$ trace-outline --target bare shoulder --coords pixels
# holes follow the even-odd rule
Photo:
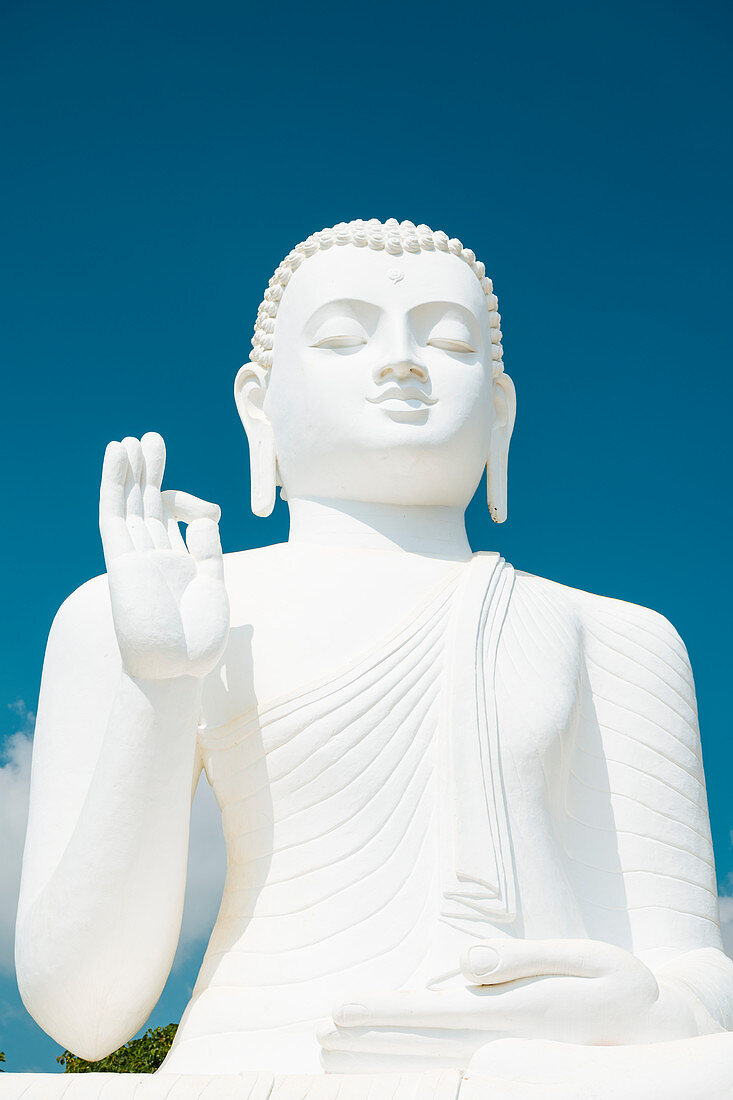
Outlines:
[[[108,651],[117,656],[117,647],[112,616],[107,576],[103,574],[87,581],[69,595],[59,608],[52,625],[49,640],[49,649],[70,648],[76,653],[87,648],[99,657],[104,656]]]
[[[273,598],[282,588],[288,575],[288,543],[280,543],[262,547],[224,554],[224,566],[225,580],[231,608],[232,626],[236,626],[241,622],[256,619],[260,611],[266,612],[272,605]]]
[[[91,579],[80,586],[61,605],[52,624],[45,652],[35,741],[37,750],[47,739],[47,731],[52,742],[58,741],[55,732],[59,725],[72,725],[74,738],[85,721],[90,728],[105,721],[109,702],[117,688],[121,666],[121,658],[112,616],[106,573]]]
[[[87,581],[69,595],[59,608],[52,625],[49,644],[57,643],[64,646],[72,644],[77,652],[86,640],[96,651],[102,643],[103,652],[110,648],[117,655],[117,647],[111,607],[107,574],[102,574]],[[232,604],[236,606],[238,592],[246,592],[250,601],[253,593],[276,584],[282,578],[287,544],[275,544],[270,546],[224,554],[225,577]]]
[[[223,557],[225,572],[227,580],[249,580],[268,573],[281,570],[288,551],[288,543],[278,543],[260,547],[225,553]]]

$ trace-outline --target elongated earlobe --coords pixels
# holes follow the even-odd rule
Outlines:
[[[487,460],[487,499],[492,520],[497,523],[505,522],[508,514],[508,459],[509,447],[516,414],[516,397],[513,381],[503,372],[493,381],[494,421]]]
[[[246,364],[238,372],[235,382],[235,401],[247,435],[250,453],[251,507],[253,514],[262,517],[270,516],[274,508],[278,478],[276,451],[273,430],[263,408],[267,382],[265,371],[260,365]]]
[[[268,434],[263,432],[261,436],[250,443],[251,483],[251,509],[254,514],[261,517],[267,517],[272,513],[276,499],[277,469],[274,441],[271,430]]]

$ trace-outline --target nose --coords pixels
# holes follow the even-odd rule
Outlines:
[[[380,382],[392,377],[402,381],[414,378],[423,383],[427,382],[428,376],[426,369],[420,364],[411,360],[401,360],[384,366],[375,373],[376,380]]]
[[[413,379],[425,384],[429,378],[427,368],[419,359],[407,333],[402,331],[397,338],[398,346],[390,349],[394,356],[389,363],[375,367],[373,374],[377,383],[384,382],[391,378],[401,382]]]

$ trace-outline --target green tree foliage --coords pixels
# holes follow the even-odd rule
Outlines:
[[[161,1028],[149,1028],[143,1036],[129,1042],[103,1059],[93,1062],[87,1061],[67,1051],[57,1058],[57,1062],[65,1067],[64,1072],[71,1073],[103,1072],[118,1073],[152,1073],[160,1067],[171,1046],[178,1025],[170,1024]]]
[[[0,1051],[0,1062],[5,1063],[6,1059],[5,1057],[5,1053],[2,1051]],[[0,1070],[0,1072],[5,1072],[2,1070]]]

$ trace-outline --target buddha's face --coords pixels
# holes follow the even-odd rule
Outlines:
[[[279,304],[274,335],[274,357],[262,410],[273,431],[279,469],[287,496],[406,504],[466,506],[478,484],[488,456],[490,436],[497,416],[492,370],[490,328],[485,296],[475,274],[464,261],[448,253],[390,254],[349,245],[315,253],[293,275]]]

